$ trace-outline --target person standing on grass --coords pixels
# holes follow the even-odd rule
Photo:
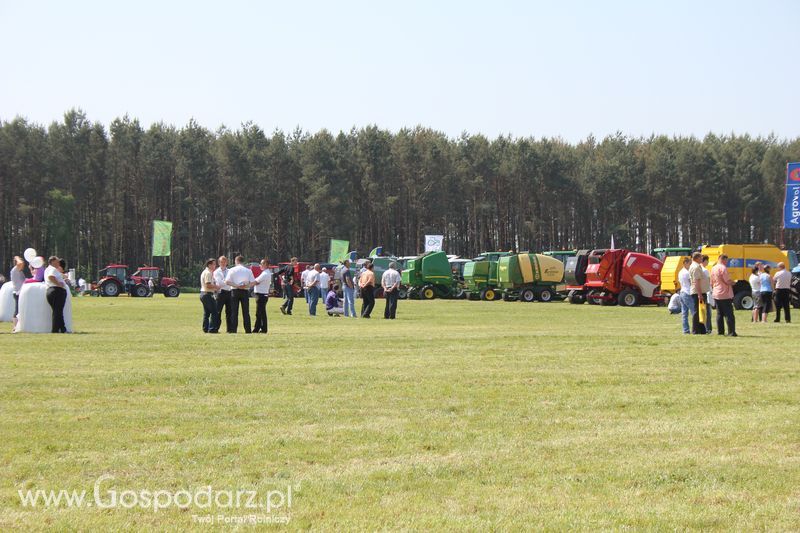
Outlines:
[[[705,317],[701,317],[701,321],[705,323],[706,334],[712,334],[712,324],[711,320],[712,314],[711,306],[713,302],[711,291],[710,271],[708,270],[709,258],[707,255],[702,255],[701,262],[703,277],[701,283],[701,287],[706,303],[705,308],[706,312]]]
[[[753,302],[753,306],[751,322],[760,322],[761,298],[761,284],[760,277],[761,263],[757,263],[752,270],[748,280],[751,287],[751,294]]]
[[[355,286],[351,270],[350,269],[350,259],[345,259],[343,263],[342,275],[341,277],[343,294],[344,296],[344,316],[349,317],[356,318],[355,305]]]
[[[689,269],[689,273],[691,285],[690,291],[693,305],[692,326],[692,334],[705,334],[704,321],[705,323],[705,316],[701,321],[700,314],[700,303],[705,303],[704,295],[702,291],[703,274],[702,271],[702,254],[696,251],[692,256],[692,263]]]
[[[220,325],[219,316],[217,309],[217,303],[215,297],[215,293],[219,290],[219,286],[215,282],[214,273],[217,264],[215,259],[211,258],[206,261],[206,267],[200,275],[200,298],[203,308],[203,312],[202,329],[204,333],[218,333],[218,329]]]
[[[228,333],[237,333],[239,308],[241,305],[243,322],[245,333],[251,333],[251,327],[249,311],[249,289],[255,285],[255,279],[251,270],[247,267],[243,265],[244,258],[240,255],[235,257],[235,266],[229,270],[225,278],[225,282],[232,288],[231,301],[232,312],[231,321],[231,331]]]
[[[214,272],[214,280],[219,289],[216,295],[217,301],[217,307],[218,321],[221,321],[223,307],[225,312],[226,330],[228,333],[232,333],[231,326],[231,303],[232,287],[225,282],[228,272],[228,259],[225,255],[219,257],[218,262],[218,267]]]
[[[309,316],[316,316],[316,307],[320,296],[319,283],[320,283],[319,278],[321,271],[321,267],[319,263],[315,264],[313,270],[308,275],[306,279],[306,284],[304,287],[308,295]]]
[[[767,323],[768,313],[771,311],[773,291],[772,284],[772,279],[770,273],[771,268],[769,265],[765,265],[761,274],[759,275],[761,287],[762,313],[762,322]]]
[[[398,299],[398,292],[401,282],[401,277],[398,271],[396,262],[391,262],[388,269],[383,273],[381,282],[384,293],[384,297],[386,301],[384,315],[384,319],[395,319]]]
[[[364,269],[361,273],[358,280],[362,301],[361,318],[369,319],[372,311],[375,305],[375,275],[373,271],[374,267],[371,261],[367,261],[364,265]]]
[[[690,318],[694,313],[693,301],[691,295],[691,280],[689,272],[689,267],[692,263],[691,259],[687,258],[683,260],[683,269],[679,272],[678,277],[680,288],[681,310],[683,334],[691,334],[689,323]]]
[[[269,262],[267,258],[260,260],[260,266],[262,270],[258,277],[255,278],[254,293],[256,297],[256,318],[253,333],[268,333],[268,323],[266,310],[272,281],[272,272],[269,268]]]
[[[727,322],[728,336],[734,337],[738,336],[735,329],[735,318],[733,306],[733,290],[734,282],[731,278],[727,269],[728,259],[728,255],[722,254],[718,259],[717,263],[713,268],[711,272],[711,277],[712,295],[716,303],[717,315],[717,335],[725,335],[725,324]]]
[[[304,294],[306,302],[309,303],[309,297],[308,293],[305,289],[308,276],[313,269],[312,265],[308,264],[306,268],[301,274],[301,278],[300,279]]]
[[[292,315],[293,303],[295,294],[294,289],[295,280],[294,277],[295,269],[298,262],[297,257],[292,257],[289,264],[283,268],[280,275],[284,301],[280,308],[281,313],[285,315]]]
[[[775,322],[780,323],[781,311],[783,310],[786,324],[791,322],[790,310],[791,288],[792,274],[786,268],[784,263],[780,262],[777,266],[777,271],[774,275],[773,279],[774,281],[775,295],[774,299],[775,301],[776,315]]]
[[[320,298],[322,298],[324,303],[328,290],[330,287],[330,276],[327,269],[323,268],[319,274],[319,290]]]
[[[52,322],[51,333],[67,333],[64,318],[64,307],[66,303],[67,295],[67,286],[60,269],[60,259],[55,256],[51,256],[48,261],[49,265],[44,272],[44,280],[47,286],[46,293],[46,299],[52,310]]]
[[[12,320],[13,325],[15,328],[18,321],[19,305],[19,294],[27,278],[25,274],[25,262],[20,256],[14,256],[14,265],[11,270],[9,276],[9,280],[12,284],[13,296],[15,304],[14,314]]]

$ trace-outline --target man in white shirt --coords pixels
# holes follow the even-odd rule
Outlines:
[[[51,333],[67,333],[63,314],[67,296],[65,281],[59,267],[61,260],[55,256],[51,256],[48,261],[49,265],[45,270],[44,275],[44,280],[47,286],[46,297],[48,303],[52,309],[52,320]]]
[[[268,323],[266,309],[272,281],[273,273],[269,266],[269,262],[266,257],[260,261],[261,273],[255,279],[254,292],[256,299],[256,318],[253,333],[268,333]]]
[[[225,283],[231,287],[231,318],[230,325],[231,329],[227,333],[236,333],[238,328],[238,318],[239,306],[241,305],[244,329],[247,334],[251,333],[251,327],[249,311],[249,289],[255,285],[255,278],[250,268],[243,265],[244,257],[240,255],[235,258],[235,266],[228,271],[225,278]]]
[[[691,297],[691,280],[688,268],[691,263],[691,259],[687,258],[683,262],[683,268],[678,275],[678,279],[680,286],[681,311],[682,319],[683,334],[690,334],[691,332],[689,325],[689,316],[694,314],[694,308],[693,301]]]
[[[316,307],[320,296],[319,287],[319,276],[321,271],[321,267],[319,264],[315,264],[313,270],[310,271],[306,278],[306,282],[304,288],[308,300],[309,310],[309,314],[312,316],[316,316]]]
[[[219,316],[214,295],[219,289],[217,284],[215,283],[214,272],[216,268],[216,260],[212,258],[206,261],[206,267],[200,275],[200,299],[203,306],[203,311],[202,330],[206,333],[218,333],[218,329],[220,325]]]
[[[231,333],[231,296],[233,287],[226,284],[225,280],[228,273],[228,259],[223,255],[218,258],[218,267],[214,272],[214,279],[215,283],[218,287],[218,291],[216,294],[216,302],[217,306],[218,320],[221,321],[223,307],[225,310],[226,332]]]
[[[401,282],[401,276],[397,269],[397,262],[391,262],[388,269],[383,273],[381,283],[386,301],[384,315],[384,319],[395,319],[398,299],[398,293]]]
[[[319,286],[320,296],[323,300],[326,298],[330,285],[330,276],[327,269],[322,269],[319,274]]]
[[[311,266],[310,264],[306,266],[306,268],[301,274],[301,287],[303,288],[307,305],[309,302],[309,297],[308,293],[305,289],[308,276],[313,270],[312,264]]]
[[[703,276],[702,261],[702,255],[699,251],[692,254],[692,263],[689,269],[689,273],[691,285],[690,292],[694,308],[692,316],[692,334],[700,334],[704,333],[704,325],[701,330],[701,323],[705,323],[700,317],[700,304],[705,301],[704,295],[702,291]]]
[[[784,313],[786,323],[791,323],[790,308],[792,275],[783,262],[777,264],[777,270],[773,278],[775,293],[774,300],[776,311],[776,317],[774,322],[779,323],[782,309]]]

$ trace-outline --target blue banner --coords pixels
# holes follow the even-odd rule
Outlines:
[[[786,190],[784,210],[784,228],[791,229],[800,229],[800,163],[796,162],[787,164],[786,184]]]

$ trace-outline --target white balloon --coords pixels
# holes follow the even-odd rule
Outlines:
[[[23,255],[25,260],[30,263],[37,255],[37,254],[36,250],[32,248],[27,248],[29,249],[26,249]]]
[[[30,261],[30,263],[33,268],[41,268],[44,264],[44,258],[40,256],[37,256]]]

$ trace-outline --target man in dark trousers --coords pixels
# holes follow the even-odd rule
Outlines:
[[[231,333],[231,295],[232,287],[226,284],[225,280],[228,273],[228,259],[224,256],[218,257],[218,267],[214,272],[214,281],[220,290],[216,295],[217,313],[217,323],[213,330],[219,330],[221,324],[223,307],[225,311],[226,331]]]
[[[364,265],[364,269],[359,278],[358,282],[361,294],[362,302],[361,317],[369,319],[375,304],[375,297],[374,293],[375,289],[375,276],[373,271],[374,267],[371,261],[367,261]]]
[[[55,256],[51,256],[48,261],[49,265],[44,272],[44,279],[47,288],[46,293],[46,299],[52,310],[52,314],[51,333],[67,333],[63,312],[67,297],[67,286],[62,274],[60,266],[60,259]]]
[[[382,285],[386,302],[384,316],[385,319],[395,319],[398,299],[398,293],[401,282],[401,276],[397,269],[397,262],[391,262],[388,269],[382,274]]]
[[[268,333],[268,323],[266,309],[271,286],[273,273],[269,268],[269,260],[265,258],[260,261],[261,273],[255,278],[254,293],[256,300],[256,318],[253,333]]]
[[[243,257],[240,255],[235,258],[235,266],[229,270],[224,281],[232,287],[231,302],[232,311],[231,316],[231,331],[228,333],[236,333],[238,328],[238,313],[240,305],[242,310],[244,330],[247,334],[251,333],[251,327],[249,311],[249,289],[255,285],[255,278],[250,268],[243,265]]]
[[[281,272],[281,277],[284,300],[284,303],[281,305],[280,310],[284,315],[292,315],[292,311],[294,298],[295,269],[298,262],[297,257],[292,257],[289,264],[285,266]]]

